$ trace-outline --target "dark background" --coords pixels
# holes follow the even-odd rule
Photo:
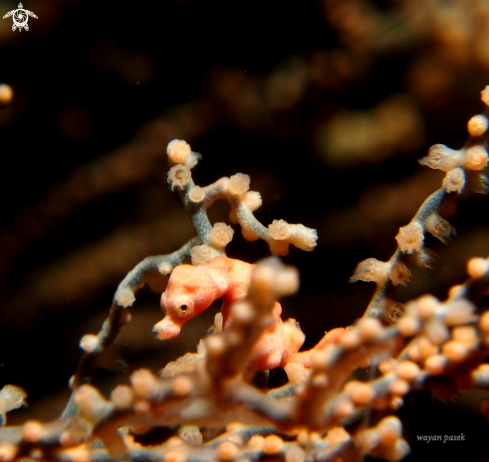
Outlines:
[[[9,423],[18,423],[33,415],[42,420],[57,418],[68,396],[67,381],[77,367],[80,336],[97,331],[107,313],[116,284],[144,256],[173,252],[191,236],[191,228],[175,194],[171,193],[166,182],[166,143],[175,138],[185,139],[204,156],[193,177],[200,186],[241,171],[251,176],[251,188],[262,193],[264,204],[255,214],[265,225],[279,218],[318,229],[318,247],[310,254],[295,249],[284,259],[300,268],[301,292],[283,302],[285,314],[299,320],[310,347],[331,327],[348,325],[361,316],[374,289],[373,284],[347,282],[358,262],[371,256],[386,261],[395,250],[397,227],[407,224],[423,200],[440,185],[442,175],[416,164],[432,144],[441,143],[460,149],[466,138],[466,121],[481,111],[480,92],[489,81],[489,0],[460,1],[273,0],[122,2],[28,0],[23,6],[39,17],[29,19],[29,31],[12,31],[12,18],[0,20],[0,81],[11,85],[16,96],[10,106],[0,111],[1,167],[0,196],[0,387],[9,382],[26,388],[30,408],[9,414]],[[153,339],[150,327],[161,318],[157,295],[143,289],[133,310],[134,319],[96,375],[105,390],[129,377],[114,371],[120,353],[132,369],[144,366],[156,369],[196,346],[212,319],[212,314],[189,325],[178,339],[164,344]],[[451,220],[459,234],[447,248],[429,238],[427,242],[447,263],[434,277],[413,268],[414,281],[397,295],[401,302],[430,291],[443,299],[450,285],[464,280],[466,258],[489,254],[487,200],[469,193],[462,195],[458,212]],[[405,418],[407,435],[467,433],[467,443],[414,445],[416,457],[460,453],[461,460],[480,457],[485,452],[477,444],[488,429],[472,413],[466,418],[423,395],[408,402]],[[269,254],[264,242],[248,244],[236,233],[227,255],[253,262]],[[213,221],[227,221],[227,205],[215,205],[210,214]],[[0,16],[17,7],[17,3],[0,1]]]

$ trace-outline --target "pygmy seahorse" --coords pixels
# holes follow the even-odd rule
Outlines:
[[[205,310],[217,299],[223,298],[222,315],[224,329],[232,323],[231,307],[234,302],[244,299],[247,293],[254,265],[238,260],[225,257],[216,257],[208,263],[194,266],[190,265],[179,265],[173,271],[169,279],[167,287],[161,298],[161,308],[165,315],[164,319],[156,324],[153,329],[157,338],[164,340],[178,337],[185,323]],[[282,306],[276,301],[272,310],[274,323],[264,331],[252,351],[248,369],[258,371],[281,367],[287,370],[287,366],[292,363],[309,369],[312,355],[315,351],[331,343],[337,343],[345,329],[333,329],[311,350],[304,352],[298,352],[306,337],[295,320],[289,319],[284,322],[281,317]]]

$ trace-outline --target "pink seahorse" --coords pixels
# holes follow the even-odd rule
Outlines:
[[[247,293],[254,265],[238,260],[225,257],[216,257],[207,264],[197,265],[179,265],[173,270],[166,289],[161,298],[161,308],[165,315],[164,319],[155,325],[153,330],[158,338],[163,340],[177,337],[185,323],[205,310],[217,299],[223,297],[222,315],[224,329],[232,323],[230,308],[234,302],[244,299]],[[277,301],[273,308],[274,324],[264,331],[252,351],[249,368],[256,371],[272,369],[276,367],[285,367],[290,363],[299,363],[309,369],[313,352],[331,343],[337,343],[345,329],[335,329],[326,334],[314,349],[304,352],[298,352],[306,338],[297,323],[292,318],[284,322],[281,317],[282,307]]]

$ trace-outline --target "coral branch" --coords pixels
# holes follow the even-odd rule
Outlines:
[[[486,107],[483,114],[472,117],[468,124],[469,137],[463,148],[457,151],[440,144],[431,147],[427,156],[418,162],[422,165],[447,172],[441,187],[427,198],[407,225],[400,228],[396,237],[397,249],[387,262],[380,262],[372,258],[359,263],[350,281],[355,282],[359,280],[376,282],[377,287],[363,316],[380,318],[384,323],[393,324],[399,316],[399,305],[390,298],[392,285],[405,284],[410,277],[410,273],[405,264],[412,254],[411,261],[425,269],[432,270],[436,264],[436,258],[430,250],[424,247],[425,232],[428,232],[446,245],[456,233],[453,227],[440,216],[440,210],[447,196],[461,192],[466,187],[477,193],[486,194],[489,190],[487,177],[480,172],[488,164],[488,155],[486,150],[489,109],[487,103],[488,86],[481,94]],[[397,276],[400,265],[404,273],[402,277]]]

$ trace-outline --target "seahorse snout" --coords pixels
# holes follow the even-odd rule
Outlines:
[[[163,340],[171,339],[175,338],[179,335],[182,327],[175,323],[169,316],[165,316],[165,318],[156,324],[155,324],[153,328],[153,332],[158,339]]]

